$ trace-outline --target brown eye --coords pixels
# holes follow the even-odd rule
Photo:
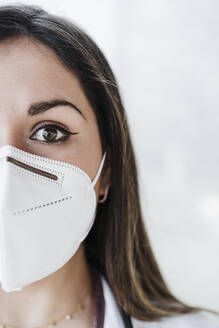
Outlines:
[[[45,140],[50,141],[56,140],[54,139],[57,137],[58,133],[57,134],[57,129],[53,127],[48,128],[50,127],[46,128],[45,128],[42,134],[43,138],[45,138]]]
[[[46,124],[37,129],[34,133],[30,138],[32,140],[36,140],[41,141],[47,143],[63,142],[69,138],[70,134],[77,134],[79,133],[70,132],[59,126],[54,124]]]

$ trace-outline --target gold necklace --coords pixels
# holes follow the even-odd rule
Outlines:
[[[84,304],[89,296],[89,294],[88,294],[82,303],[78,304],[74,309],[74,310],[69,313],[65,314],[58,318],[59,319],[49,321],[47,324],[40,326],[36,326],[32,328],[45,328],[47,327],[52,328],[56,326],[60,321],[67,320],[71,320],[73,318],[73,314],[80,309],[82,309],[84,308]],[[21,328],[18,326],[5,324],[5,323],[0,322],[0,328]]]

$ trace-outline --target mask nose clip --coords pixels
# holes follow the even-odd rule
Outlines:
[[[33,173],[37,174],[41,176],[43,176],[56,181],[57,179],[58,181],[58,176],[55,176],[57,175],[51,173],[44,170],[42,170],[27,164],[14,158],[10,156],[6,156],[6,160],[14,165],[22,168]]]

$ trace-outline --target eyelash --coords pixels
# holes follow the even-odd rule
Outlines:
[[[62,127],[57,124],[54,124],[49,123],[42,125],[36,129],[32,135],[31,135],[30,139],[33,140],[38,140],[34,138],[31,138],[39,131],[46,128],[52,128],[57,130],[63,133],[65,136],[60,139],[61,140],[49,141],[45,141],[39,140],[40,142],[48,144],[61,143],[65,142],[68,138],[69,140],[70,135],[74,135],[79,133],[77,132],[73,132],[69,131]]]

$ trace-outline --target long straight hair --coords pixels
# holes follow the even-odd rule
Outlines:
[[[104,203],[98,204],[95,222],[85,241],[85,253],[89,264],[95,266],[106,279],[110,285],[116,300],[126,313],[137,319],[145,321],[156,321],[163,317],[206,310],[215,313],[215,311],[187,305],[173,296],[162,276],[151,247],[142,216],[139,194],[139,187],[136,162],[127,119],[115,77],[103,53],[92,39],[77,25],[63,17],[51,14],[36,5],[15,4],[0,6],[0,42],[8,41],[26,37],[33,41],[38,41],[53,50],[63,65],[76,75],[89,102],[96,115],[101,138],[102,149],[107,151],[107,155],[105,169],[110,167],[111,174],[110,187],[108,198]]]

